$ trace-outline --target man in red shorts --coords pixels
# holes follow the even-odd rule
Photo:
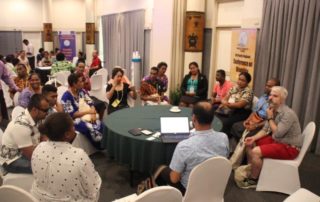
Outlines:
[[[299,121],[296,113],[285,104],[285,102],[288,92],[284,87],[276,86],[272,88],[269,98],[270,103],[267,112],[267,121],[262,129],[255,135],[251,137],[246,137],[245,142],[247,151],[248,161],[251,166],[251,175],[242,183],[246,186],[242,188],[255,188],[262,166],[263,158],[282,159],[290,160],[295,159],[298,155],[303,142]]]

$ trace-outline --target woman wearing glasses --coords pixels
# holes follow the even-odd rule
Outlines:
[[[136,99],[137,95],[134,87],[133,86],[129,87],[129,84],[123,82],[122,80],[124,73],[124,71],[120,68],[114,68],[112,72],[112,78],[113,82],[108,84],[107,89],[107,97],[109,100],[108,110],[108,114],[121,109],[129,107],[128,103],[127,102],[128,95],[132,97],[134,99]]]

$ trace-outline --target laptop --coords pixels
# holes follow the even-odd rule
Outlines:
[[[163,143],[176,143],[188,138],[190,133],[188,117],[160,117],[160,129],[161,135],[160,137]]]

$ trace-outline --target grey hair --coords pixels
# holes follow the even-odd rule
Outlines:
[[[288,93],[287,89],[282,86],[275,86],[273,87],[272,87],[271,91],[275,91],[279,93],[280,93],[280,98],[281,96],[282,100],[286,100]]]

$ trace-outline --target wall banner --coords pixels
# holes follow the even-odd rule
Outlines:
[[[232,32],[231,58],[230,79],[231,81],[235,82],[238,80],[238,76],[240,72],[249,72],[252,77],[252,82],[251,80],[250,85],[251,87],[253,83],[254,69],[255,58],[256,42],[256,36],[257,30],[255,29],[234,29]]]
[[[71,61],[74,59],[72,58],[76,56],[76,39],[75,32],[73,31],[59,31],[58,34],[59,38],[60,50],[65,56],[67,60]]]

